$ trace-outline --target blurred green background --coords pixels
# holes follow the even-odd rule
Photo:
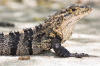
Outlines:
[[[67,7],[71,4],[76,4],[89,5],[93,7],[95,11],[95,9],[100,9],[99,6],[100,8],[100,0],[0,0],[0,22],[7,23],[13,23],[14,25],[13,29],[12,27],[7,28],[9,27],[5,26],[7,27],[3,26],[1,26],[0,29],[1,31],[0,32],[8,32],[12,30],[18,30],[22,28],[32,27],[33,26],[39,23],[44,22],[45,18],[50,14],[54,12],[59,10],[64,7]],[[83,21],[88,21],[88,22],[92,20],[100,20],[94,17],[97,17],[93,15],[94,16],[89,19],[89,17],[87,20],[87,18]],[[97,15],[99,14],[94,13]]]
[[[66,7],[71,4],[83,4],[83,5],[85,4],[99,6],[100,2],[100,0],[0,0],[0,21],[13,22],[29,22],[40,21],[44,21],[44,20],[49,14],[58,10],[64,7]]]

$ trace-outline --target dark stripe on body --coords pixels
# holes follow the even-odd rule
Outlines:
[[[20,35],[19,32],[15,32],[15,34],[11,32],[10,31],[9,36],[10,36],[8,44],[10,47],[11,54],[10,52],[11,55],[16,55],[17,46],[20,39],[20,37],[19,39]]]
[[[16,55],[26,55],[33,54],[32,49],[32,42],[31,44],[32,40],[32,36],[34,32],[33,32],[31,28],[27,29],[23,29],[24,33],[21,33],[21,36],[18,38],[20,38],[19,42],[17,46],[18,47],[17,50]]]
[[[25,29],[24,32],[25,36],[24,34],[24,41],[28,41],[28,46],[27,44],[28,47],[29,55],[32,55],[33,54],[32,47],[32,43],[33,37],[32,39],[33,32],[31,28],[27,29]]]
[[[28,29],[29,33],[29,41],[28,39],[29,43],[28,45],[29,49],[29,55],[32,55],[33,53],[32,48],[32,44],[33,36],[32,38],[33,32],[31,28]]]
[[[3,43],[4,42],[3,38],[4,40],[4,34],[2,33],[0,33],[0,43]]]
[[[2,33],[0,33],[0,55],[4,54],[3,53],[2,49],[3,50],[2,46],[3,48],[2,44],[4,44],[4,34]]]

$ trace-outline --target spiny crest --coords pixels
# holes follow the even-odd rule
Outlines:
[[[32,30],[32,28],[25,28],[24,30],[23,28],[24,34],[29,36],[33,35],[34,32],[35,34],[35,30]]]
[[[10,30],[9,35],[13,35],[13,32],[11,31]]]
[[[18,30],[16,31],[13,32],[16,34],[16,35],[20,33],[19,32]]]
[[[29,35],[33,35],[34,32],[35,34],[35,30],[32,30],[32,28],[28,28],[29,34]]]
[[[36,30],[36,32],[39,31],[39,27],[37,26],[35,26]]]
[[[42,30],[43,28],[42,24],[37,25],[39,26],[35,26],[36,30],[36,32]]]
[[[39,27],[42,28],[42,24],[39,24]]]
[[[32,29],[30,28],[28,28],[28,31],[32,31]]]
[[[28,31],[27,27],[26,29],[23,29],[24,33]]]
[[[4,36],[3,32],[0,32],[0,39],[2,39]],[[0,40],[0,41],[1,41],[2,40]]]
[[[35,31],[32,31],[32,28],[26,28],[22,30],[24,31],[24,33],[28,32],[31,33]]]

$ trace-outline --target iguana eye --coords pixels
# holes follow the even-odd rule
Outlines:
[[[76,11],[78,9],[72,9],[72,11]]]

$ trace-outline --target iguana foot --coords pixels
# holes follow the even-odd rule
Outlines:
[[[70,57],[82,58],[83,57],[89,57],[89,55],[84,53],[79,53],[81,54],[76,53],[72,53],[71,52]]]

